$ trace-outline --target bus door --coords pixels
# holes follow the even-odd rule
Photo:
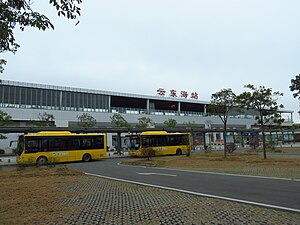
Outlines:
[[[134,151],[139,149],[140,147],[140,135],[131,135],[130,138],[130,146],[129,146],[131,151]]]

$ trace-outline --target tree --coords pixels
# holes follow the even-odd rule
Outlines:
[[[147,158],[148,161],[153,157],[155,156],[155,152],[153,148],[151,147],[142,147],[141,150],[141,154],[142,156]]]
[[[32,7],[33,5],[32,1],[28,0],[0,0],[0,52],[10,52],[15,53],[20,46],[16,41],[14,35],[14,31],[18,26],[21,31],[25,31],[25,27],[33,27],[43,31],[50,28],[54,30],[54,26],[51,22],[48,17],[38,12],[34,11]],[[81,4],[82,0],[49,0],[49,4],[53,6],[58,12],[58,16],[62,16],[73,20],[77,19],[76,26],[79,22],[77,18],[80,15],[80,9],[77,5]],[[0,59],[0,72],[2,73],[4,69],[3,67],[6,63],[5,59]]]
[[[246,91],[242,93],[238,96],[238,100],[241,106],[245,107],[249,109],[255,110],[258,114],[256,117],[256,121],[260,128],[262,134],[264,159],[268,158],[266,155],[266,151],[265,130],[266,126],[269,126],[274,123],[281,124],[283,121],[278,113],[278,109],[283,107],[283,105],[277,105],[277,97],[284,94],[277,91],[273,93],[272,88],[267,88],[263,86],[256,87],[251,84],[244,86],[251,91]]]
[[[0,110],[0,126],[4,126],[10,124],[11,122],[12,117],[7,113],[3,111]]]
[[[295,79],[291,79],[291,85],[289,87],[292,92],[294,92],[296,93],[293,93],[293,97],[296,98],[298,97],[299,101],[300,99],[300,74],[298,75],[296,75]]]
[[[78,116],[77,117],[79,121],[79,126],[81,127],[88,128],[95,127],[96,123],[96,119],[88,113],[83,113],[82,115]]]
[[[168,120],[164,121],[164,123],[167,127],[171,128],[175,128],[177,124],[177,121],[175,119],[169,118]]]
[[[237,108],[237,97],[235,93],[229,88],[227,89],[223,89],[220,91],[213,94],[212,93],[211,99],[211,103],[208,107],[209,112],[213,114],[218,115],[221,120],[223,124],[224,150],[224,156],[226,159],[227,155],[227,142],[226,138],[227,134],[227,124],[228,120],[229,112],[235,108]]]
[[[9,125],[12,121],[11,122],[12,117],[7,113],[3,111],[0,110],[0,126],[4,126]],[[6,139],[7,137],[1,134],[0,135],[0,139]]]
[[[49,114],[45,112],[42,115],[40,112],[38,117],[41,122],[42,120],[42,126],[54,126],[54,124],[52,123],[55,119],[54,115],[53,114]]]
[[[295,79],[291,79],[291,85],[289,87],[292,92],[294,92],[293,95],[294,98],[298,98],[299,101],[300,99],[300,74],[298,75],[296,75]],[[300,111],[297,112],[300,113]]]
[[[129,128],[130,126],[130,125],[124,118],[121,114],[117,113],[115,114],[114,115],[109,118],[111,118],[111,122],[113,126],[120,127],[124,127]],[[116,147],[118,154],[121,154],[121,134],[122,133],[118,132],[117,137],[117,145]]]
[[[154,126],[155,124],[151,118],[147,117],[142,117],[138,119],[138,123],[137,123],[136,127],[141,128],[150,128]]]
[[[124,118],[121,114],[117,113],[115,114],[114,115],[109,118],[111,118],[111,122],[113,126],[120,127],[125,127],[129,128],[130,126],[130,125]]]
[[[196,125],[195,121],[190,121],[182,123],[185,125],[186,129],[190,131],[192,139],[192,149],[194,149],[195,143],[195,134],[193,130],[195,127],[196,129]]]

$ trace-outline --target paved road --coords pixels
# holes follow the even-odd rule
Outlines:
[[[123,159],[108,159],[106,160],[98,161],[87,163],[79,163],[67,164],[71,167],[79,169],[87,173],[97,174],[102,176],[106,176],[121,179],[172,188],[209,195],[213,195],[245,201],[249,201],[259,203],[300,210],[300,181],[279,179],[273,179],[239,176],[235,176],[207,173],[199,173],[186,171],[172,170],[157,168],[141,167],[122,165],[118,164]]]

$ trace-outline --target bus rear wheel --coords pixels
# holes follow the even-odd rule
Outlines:
[[[91,161],[91,155],[89,154],[84,154],[82,158],[82,159],[84,162],[88,162]]]
[[[176,155],[182,155],[182,150],[181,149],[177,149],[176,151]]]
[[[40,165],[46,165],[48,161],[46,157],[42,156],[43,157],[39,157],[37,160],[37,164]]]

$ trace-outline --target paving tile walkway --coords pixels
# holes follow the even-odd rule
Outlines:
[[[245,204],[203,197],[188,194],[148,187],[100,178],[89,176],[85,176],[82,181],[67,189],[73,193],[72,197],[61,202],[62,206],[72,208],[71,213],[60,218],[57,224],[142,224],[159,224],[163,225],[170,224],[213,224],[217,225],[232,224],[255,224],[259,225],[263,224],[300,225],[300,213],[290,212]]]

